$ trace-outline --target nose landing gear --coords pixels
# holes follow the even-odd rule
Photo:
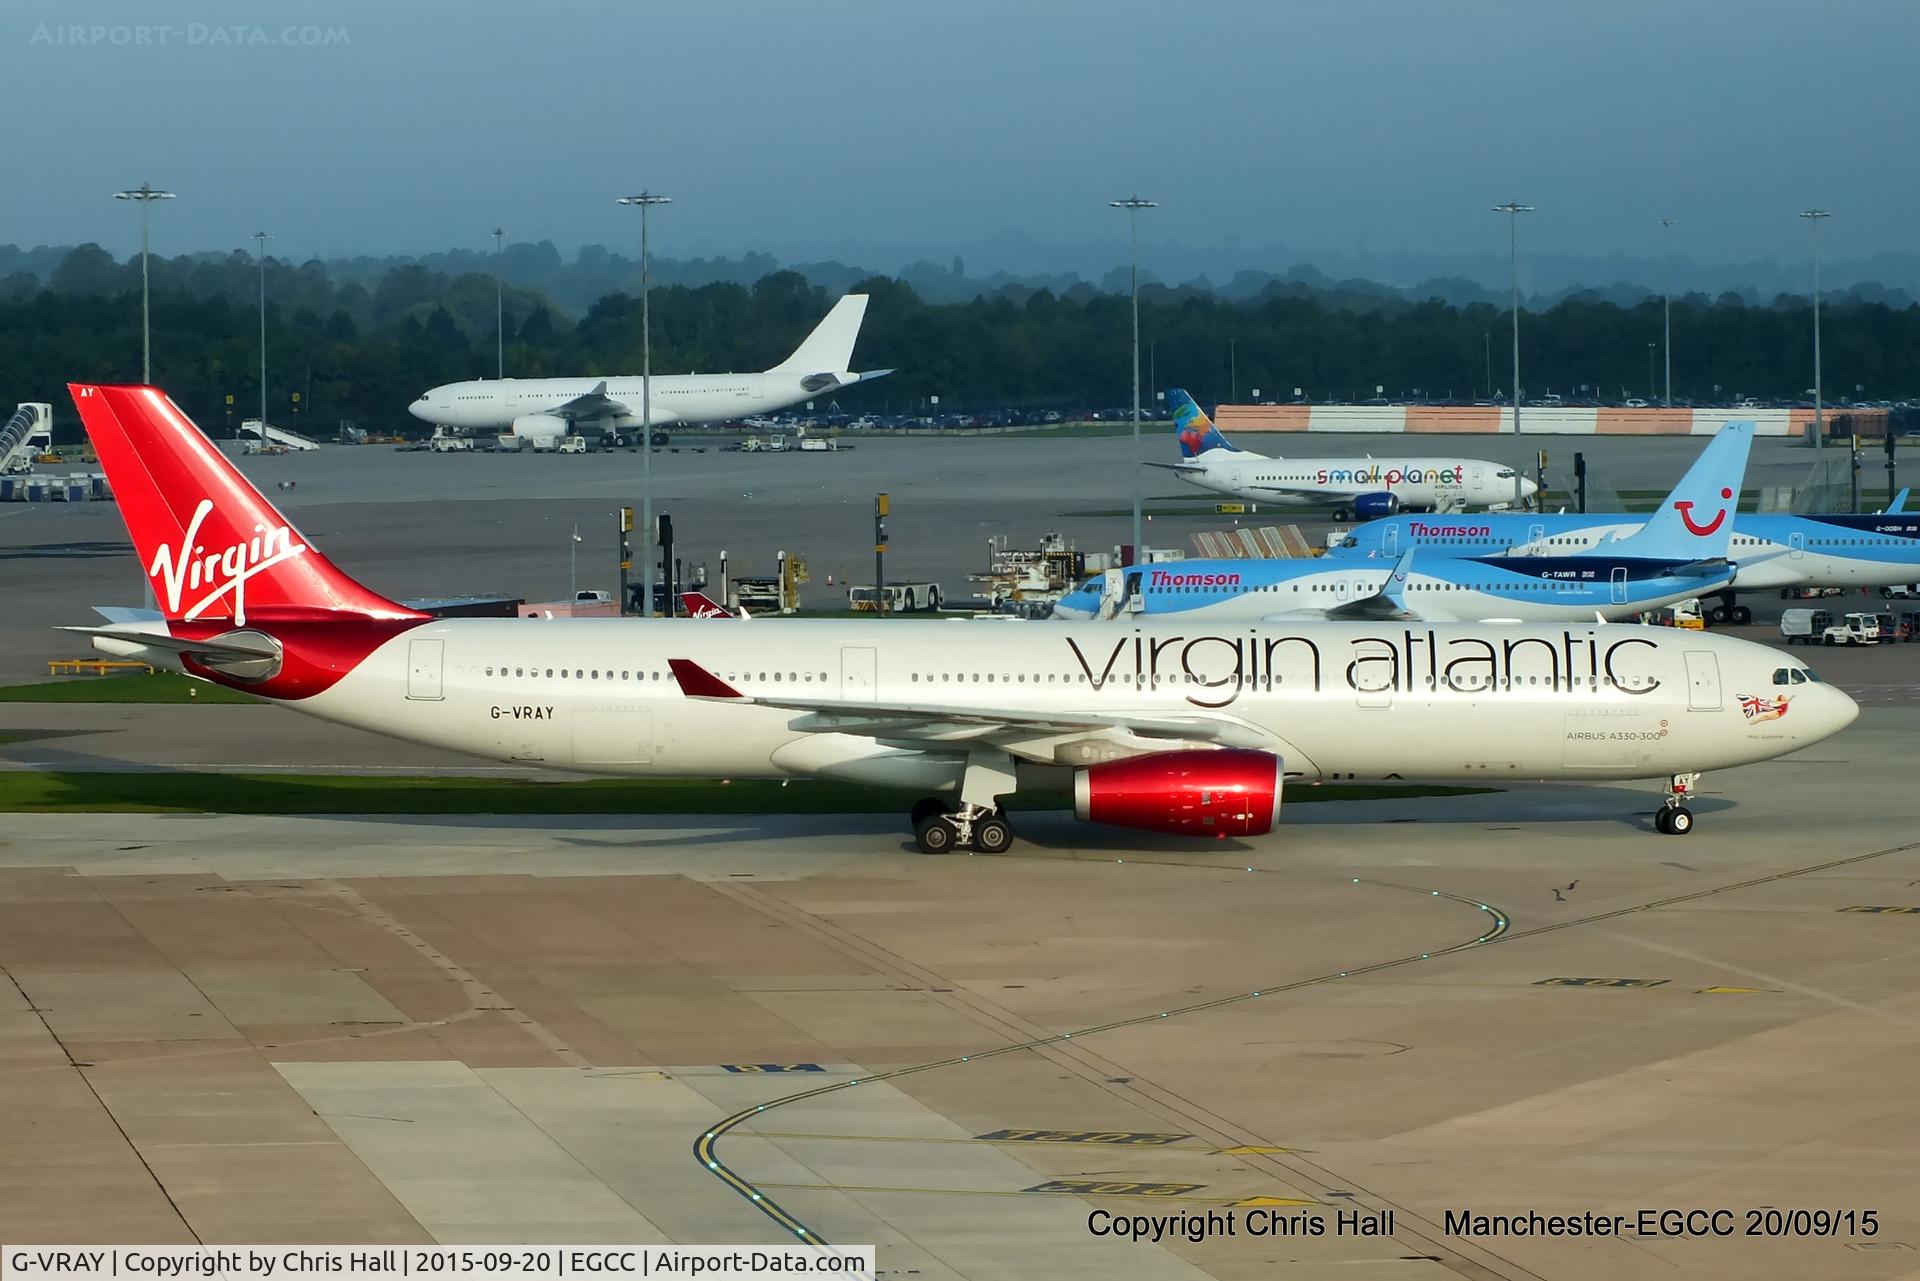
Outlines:
[[[1682,802],[1696,793],[1700,775],[1696,773],[1671,775],[1668,794],[1661,809],[1655,812],[1653,819],[1654,825],[1659,834],[1683,836],[1692,832],[1695,823],[1694,814]]]

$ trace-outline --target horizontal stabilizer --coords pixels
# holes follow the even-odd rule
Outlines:
[[[182,654],[240,659],[273,659],[280,655],[280,648],[265,636],[255,640],[234,636],[197,640],[173,636],[164,632],[147,631],[123,627],[58,626],[55,630],[77,633],[100,639]]]

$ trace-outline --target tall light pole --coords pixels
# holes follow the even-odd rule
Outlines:
[[[1662,244],[1665,261],[1663,269],[1663,303],[1664,311],[1663,334],[1663,347],[1665,372],[1664,406],[1670,410],[1672,406],[1671,366],[1671,291],[1672,263],[1670,245],[1670,229],[1674,222],[1672,218],[1664,218],[1659,221],[1663,229]]]
[[[1237,339],[1230,337],[1229,341],[1230,359],[1230,396],[1232,403],[1238,403],[1237,388]]]
[[[641,214],[641,279],[643,340],[642,449],[643,458],[642,545],[646,549],[642,559],[642,617],[651,617],[653,610],[654,557],[657,537],[652,510],[651,461],[652,453],[650,403],[650,314],[649,310],[650,268],[648,229],[650,207],[670,203],[671,198],[647,192],[618,198],[617,203],[624,206],[638,206]]]
[[[503,297],[501,274],[501,258],[504,230],[498,227],[491,233],[496,243],[496,249],[494,263],[494,271],[496,282],[497,379],[504,379],[504,342]]]
[[[259,280],[259,321],[261,425],[259,434],[261,442],[266,443],[267,417],[267,368],[265,264],[265,242],[272,237],[263,231],[257,231],[252,238],[256,241],[258,248]]]
[[[1819,264],[1817,231],[1820,220],[1831,216],[1828,211],[1814,208],[1801,212],[1798,216],[1809,221],[1812,241],[1812,293],[1813,301],[1815,449],[1824,449],[1822,362],[1821,357]]]
[[[141,212],[142,323],[143,356],[142,383],[151,384],[150,355],[149,287],[148,259],[149,255],[149,208],[153,201],[174,199],[175,193],[154,188],[144,181],[140,188],[115,192],[115,199],[137,202]]]
[[[1510,220],[1510,263],[1511,285],[1513,385],[1511,391],[1514,433],[1519,434],[1521,430],[1521,410],[1519,344],[1519,303],[1517,277],[1517,219],[1519,214],[1534,211],[1535,207],[1510,201],[1505,204],[1492,207],[1492,211],[1508,213]]]
[[[1140,429],[1139,310],[1137,219],[1139,211],[1157,207],[1157,202],[1140,198],[1136,194],[1123,200],[1109,202],[1110,207],[1126,210],[1129,215],[1130,239],[1130,272],[1132,319],[1132,414],[1133,468],[1132,537],[1133,555],[1136,560],[1141,556],[1143,547],[1142,486],[1141,470],[1144,464],[1141,449]]]

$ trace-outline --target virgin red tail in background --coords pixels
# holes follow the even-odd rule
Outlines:
[[[244,626],[249,611],[280,616],[412,619],[422,616],[359,585],[309,544],[163,392],[154,387],[69,384],[71,394],[115,494],[138,555],[166,619],[181,621],[227,621]]]

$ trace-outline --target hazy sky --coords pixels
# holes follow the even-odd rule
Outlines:
[[[180,194],[154,216],[158,251],[239,247],[262,226],[289,257],[484,247],[496,222],[520,240],[630,245],[638,228],[612,197],[649,186],[676,198],[655,222],[657,251],[675,256],[767,250],[785,257],[835,257],[892,270],[911,257],[969,253],[969,269],[1040,269],[1051,256],[1119,260],[1125,219],[1104,202],[1135,190],[1164,204],[1142,219],[1143,258],[1157,245],[1350,254],[1505,252],[1505,224],[1487,206],[1513,196],[1538,206],[1522,236],[1539,253],[1653,255],[1661,216],[1675,217],[1674,249],[1702,260],[1803,259],[1808,229],[1793,213],[1815,203],[1836,211],[1819,234],[1834,259],[1915,250],[1920,201],[1911,81],[1920,44],[1920,6],[1901,0],[1511,0],[628,0],[618,3],[458,0],[333,0],[328,4],[31,0],[4,6],[10,192],[0,242],[138,244],[135,216],[108,195],[147,178]]]

